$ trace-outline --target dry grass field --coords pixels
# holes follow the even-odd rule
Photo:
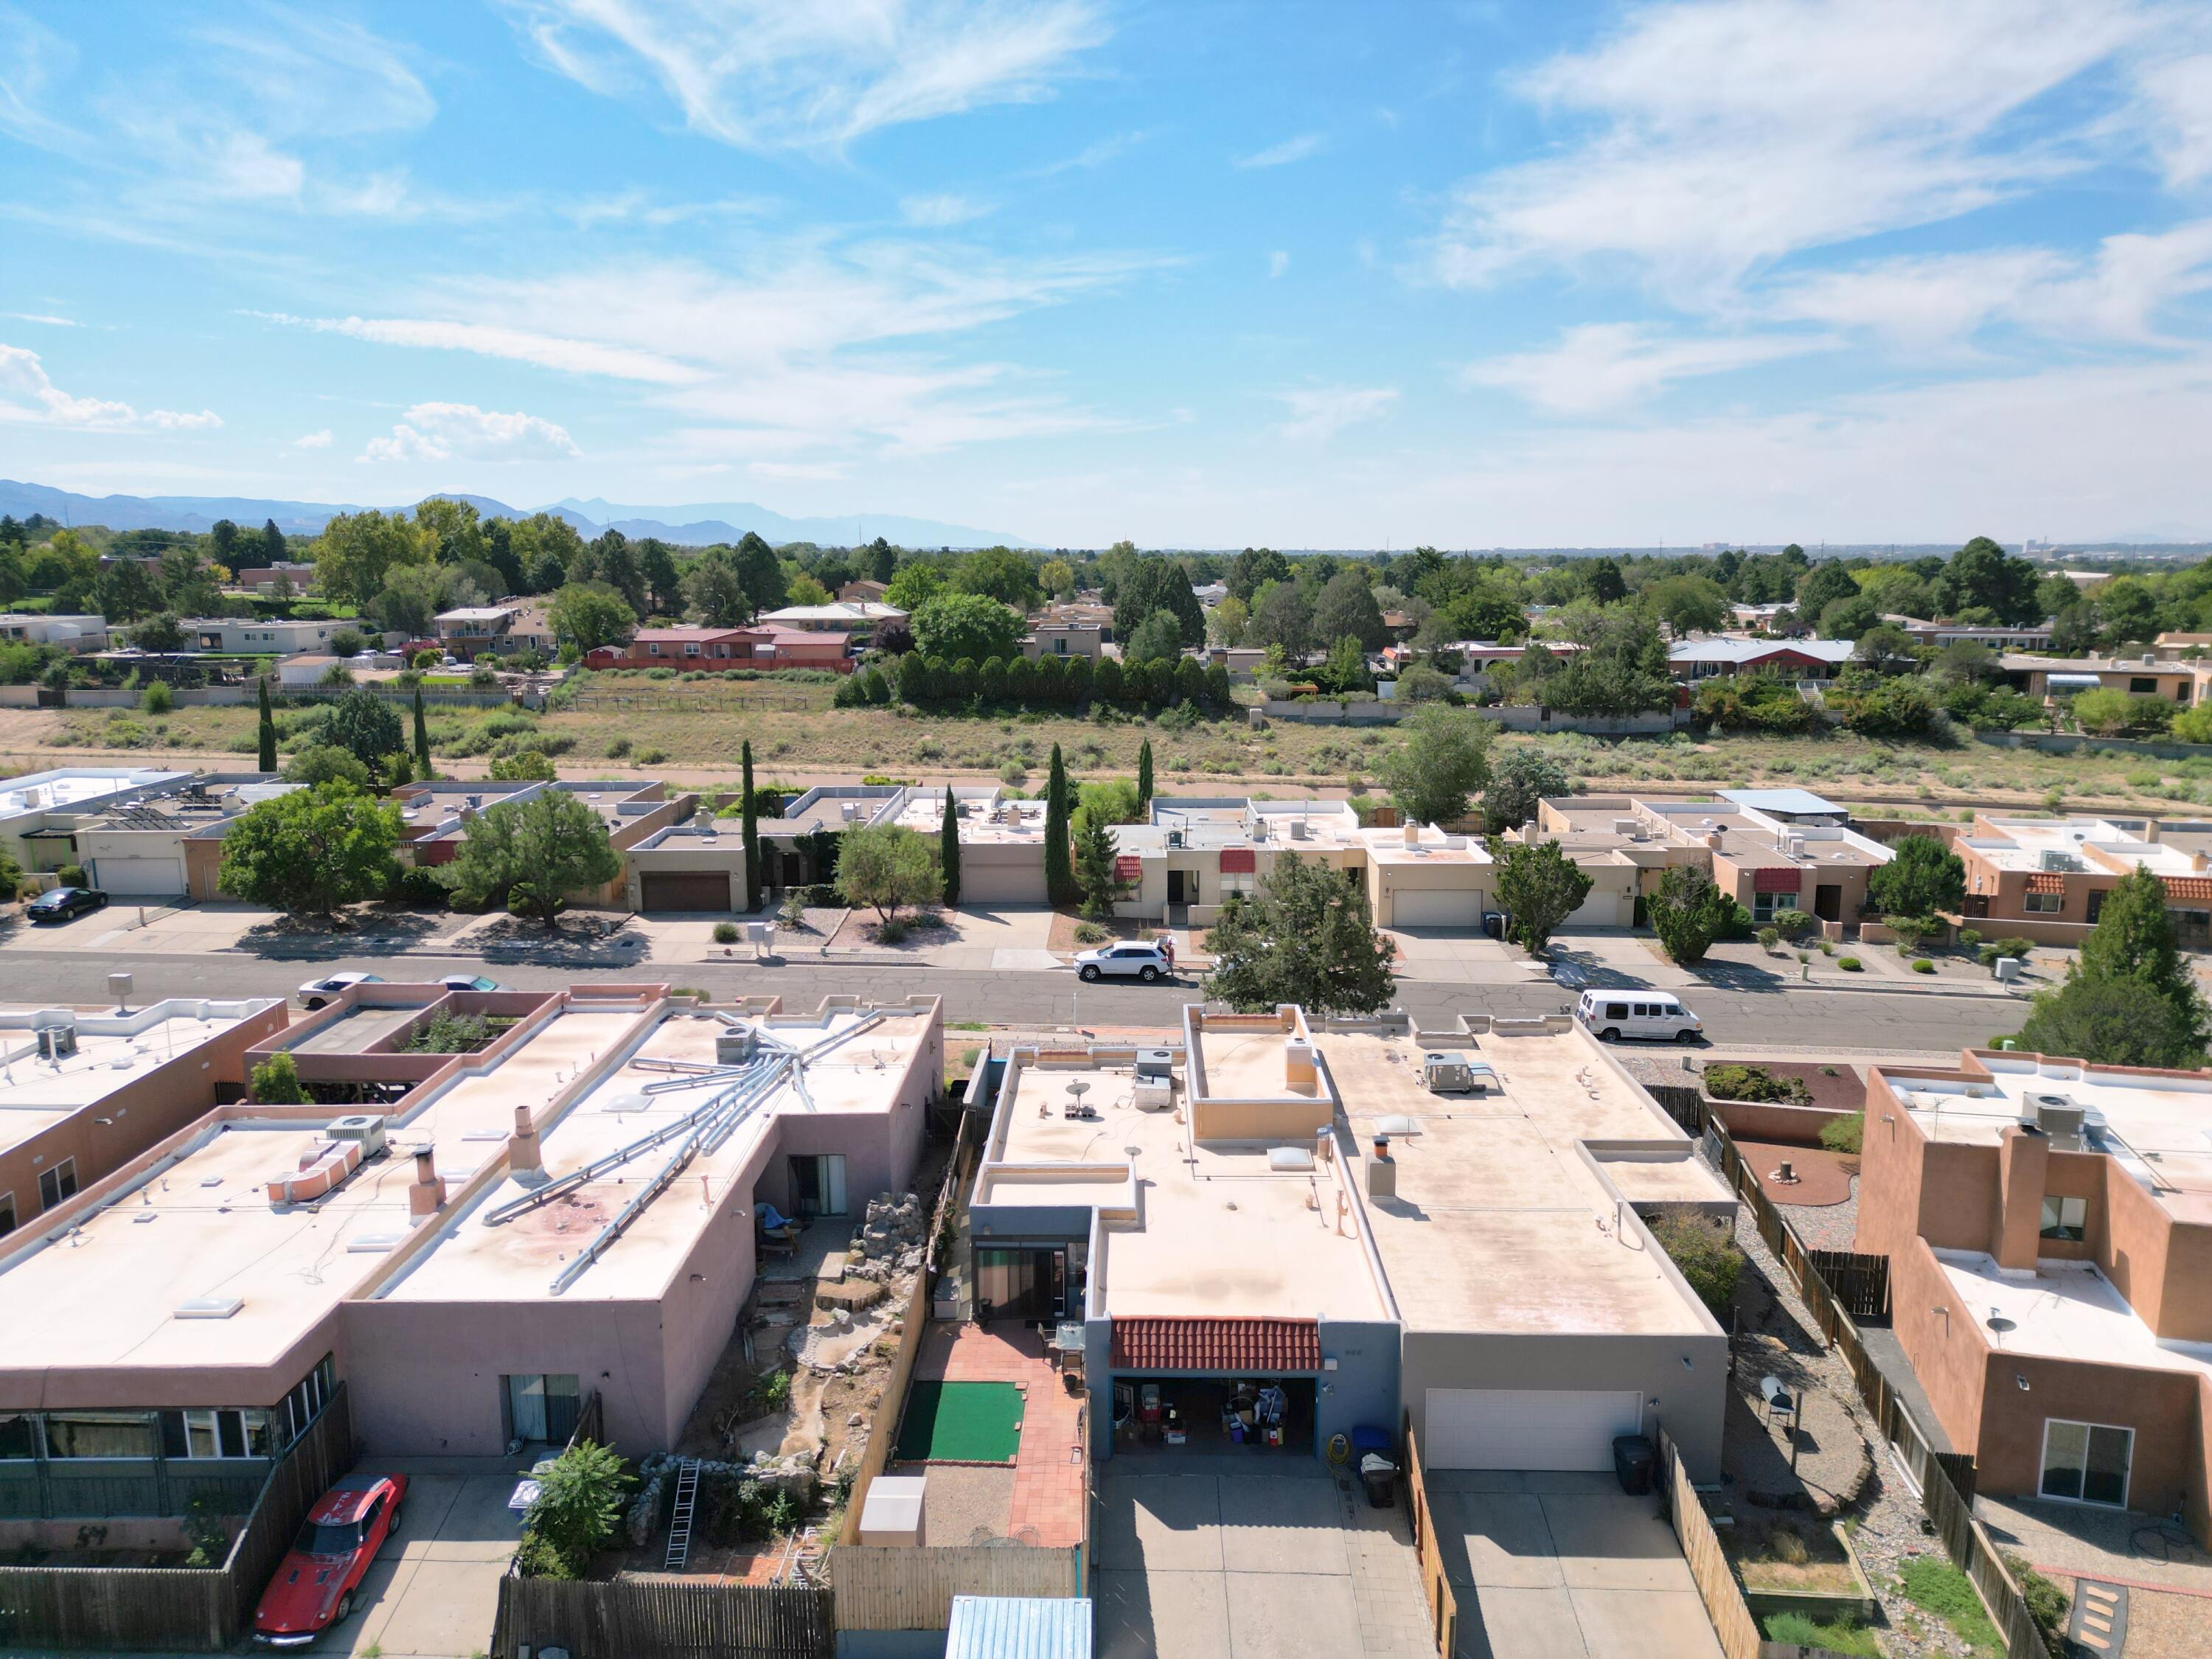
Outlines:
[[[483,770],[491,750],[544,746],[565,775],[653,771],[683,783],[727,781],[750,738],[759,777],[799,784],[874,774],[911,779],[958,777],[1036,788],[1056,742],[1077,774],[1133,774],[1140,744],[1151,738],[1161,787],[1189,792],[1346,793],[1373,787],[1376,763],[1400,739],[1390,728],[1249,727],[1241,708],[1234,718],[1181,725],[1172,714],[1149,718],[1109,709],[1083,719],[1035,712],[972,718],[896,709],[835,710],[828,685],[727,684],[594,678],[568,708],[545,715],[433,714],[432,741],[441,768],[464,776]],[[1737,785],[1799,783],[1836,798],[1911,813],[1954,812],[1966,803],[2172,814],[2212,805],[2212,758],[2166,763],[2115,751],[2060,755],[1998,748],[1964,738],[1953,747],[1877,743],[1851,737],[1706,738],[1685,732],[1658,738],[1504,738],[1506,745],[1541,741],[1590,792],[1644,788],[1674,795]],[[73,759],[171,759],[198,766],[236,764],[255,748],[252,708],[183,708],[157,718],[131,710],[0,710],[0,755],[19,769]],[[302,715],[283,713],[286,751],[306,739]]]

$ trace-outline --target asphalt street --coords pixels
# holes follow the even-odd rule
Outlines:
[[[598,968],[485,963],[479,957],[410,952],[400,959],[373,955],[311,961],[260,958],[243,952],[184,957],[15,950],[0,956],[0,1000],[93,1005],[106,1000],[108,972],[131,971],[136,996],[286,994],[310,978],[350,969],[394,979],[461,971],[486,972],[519,988],[550,988],[583,981],[666,981],[726,995],[779,994],[792,1008],[810,1009],[824,995],[842,993],[878,999],[934,993],[944,997],[947,1019],[1039,1027],[1171,1024],[1181,1004],[1202,995],[1197,978],[1158,986],[1081,985],[1069,971],[1001,972],[840,963],[690,963]],[[1877,1051],[1954,1051],[2015,1031],[2027,1018],[2025,1000],[1777,988],[1685,992],[1714,1045]],[[1443,1023],[1462,1012],[1522,1016],[1565,1011],[1571,994],[1552,985],[1478,985],[1402,980],[1398,1000],[1424,1024]]]

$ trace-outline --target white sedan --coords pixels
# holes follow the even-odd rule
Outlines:
[[[343,991],[356,984],[384,982],[380,975],[358,972],[343,972],[313,981],[300,987],[296,994],[305,1008],[309,1011],[319,1010]]]
[[[1095,981],[1108,976],[1134,978],[1149,984],[1173,975],[1173,964],[1158,945],[1149,943],[1121,943],[1079,953],[1074,961],[1079,975],[1085,981]]]

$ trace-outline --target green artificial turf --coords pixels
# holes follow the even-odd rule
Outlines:
[[[903,1462],[938,1462],[1007,1465],[1014,1462],[1025,1405],[1021,1389],[1012,1383],[991,1382],[918,1382],[910,1388],[896,1455]]]

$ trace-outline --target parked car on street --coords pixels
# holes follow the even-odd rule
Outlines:
[[[343,972],[312,981],[301,986],[295,994],[306,1009],[311,1012],[320,1009],[343,990],[356,984],[384,982],[379,975],[358,972]]]
[[[1081,952],[1074,958],[1079,975],[1085,981],[1096,981],[1105,977],[1133,977],[1151,984],[1172,975],[1172,961],[1158,945],[1147,942],[1125,942]]]
[[[440,977],[435,982],[448,991],[461,992],[494,992],[506,988],[497,981],[484,975],[449,975]]]
[[[1605,1042],[1629,1038],[1692,1042],[1703,1033],[1701,1021],[1673,994],[1641,987],[1584,990],[1575,1006],[1575,1017]]]
[[[343,1478],[317,1502],[261,1598],[252,1621],[256,1643],[282,1648],[303,1646],[351,1615],[362,1581],[383,1542],[398,1529],[408,1481],[404,1474],[356,1474]]]
[[[41,895],[26,908],[27,920],[35,924],[65,921],[104,907],[108,903],[108,895],[101,890],[82,887],[63,886]]]

